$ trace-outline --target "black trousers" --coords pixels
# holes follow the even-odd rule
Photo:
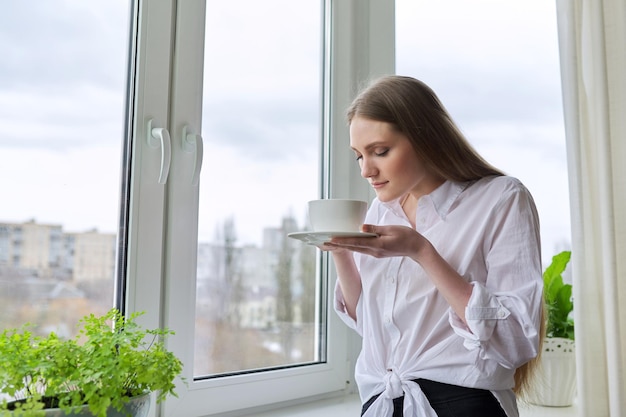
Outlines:
[[[438,417],[507,417],[504,411],[497,400],[489,390],[470,388],[453,385],[422,379],[416,379],[415,382],[419,385]],[[419,417],[417,416],[403,416],[403,406],[404,396],[393,399],[394,407],[393,417]],[[363,405],[361,415],[363,415],[370,406],[381,395],[379,394],[371,398]]]

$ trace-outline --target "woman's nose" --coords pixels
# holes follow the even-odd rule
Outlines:
[[[361,158],[361,176],[364,178],[368,178],[374,176],[377,172],[377,170],[375,166],[371,161],[371,160],[365,158]]]

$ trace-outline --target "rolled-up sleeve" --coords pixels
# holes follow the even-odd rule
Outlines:
[[[455,333],[464,339],[464,345],[468,350],[480,349],[482,358],[495,360],[503,366],[509,369],[514,369],[536,356],[538,352],[539,334],[539,324],[535,319],[535,314],[529,313],[529,307],[535,304],[533,300],[541,299],[541,289],[536,283],[530,282],[523,288],[518,289],[515,294],[492,294],[481,284],[474,282],[472,294],[465,311],[467,325],[450,309],[449,318],[450,323]]]
[[[509,369],[517,368],[538,354],[542,313],[542,293],[543,287],[541,267],[539,227],[536,210],[530,194],[524,188],[520,187],[503,194],[499,204],[494,209],[488,230],[485,236],[483,249],[486,253],[487,275],[482,281],[472,282],[473,288],[471,296],[465,311],[465,323],[454,313],[450,311],[449,321],[455,332],[464,339],[464,346],[468,349],[480,349],[480,356],[485,359],[492,359]]]

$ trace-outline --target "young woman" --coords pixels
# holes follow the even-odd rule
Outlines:
[[[361,93],[349,107],[350,144],[355,153],[363,177],[369,181],[377,196],[370,206],[363,231],[376,233],[379,237],[335,238],[320,248],[331,252],[338,274],[335,307],[342,320],[362,336],[362,350],[356,365],[356,377],[366,417],[454,417],[517,417],[516,393],[526,381],[530,366],[538,353],[542,330],[542,274],[538,217],[532,196],[517,179],[507,176],[483,160],[466,140],[432,90],[422,82],[409,77],[387,76],[376,81]]]

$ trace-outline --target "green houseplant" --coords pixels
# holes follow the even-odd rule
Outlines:
[[[129,402],[136,398],[155,392],[157,402],[161,402],[169,395],[176,395],[174,381],[182,369],[182,363],[173,353],[165,350],[165,338],[173,332],[166,329],[144,330],[135,322],[140,313],[135,313],[125,318],[116,308],[104,315],[99,317],[92,315],[81,318],[81,331],[75,339],[62,340],[54,332],[45,337],[33,335],[28,325],[18,329],[6,329],[0,335],[0,392],[17,400],[0,402],[0,416],[25,417],[46,416],[46,409],[58,408],[60,415],[82,415],[100,417],[112,415],[133,416]],[[89,410],[83,414],[78,414],[77,408],[81,407]]]
[[[572,298],[572,285],[564,282],[562,276],[571,258],[571,251],[562,251],[553,257],[551,263],[545,270],[543,274],[545,313],[545,336],[538,368],[534,383],[534,388],[530,396],[530,402],[538,405],[559,407],[570,406],[573,402],[576,390],[575,346],[574,333],[574,322],[571,316],[574,306]]]
[[[574,323],[571,314],[573,310],[572,289],[572,285],[564,282],[562,276],[571,258],[571,251],[564,251],[552,257],[552,262],[546,269],[543,274],[544,288],[544,297],[546,312],[546,337],[551,338],[559,337],[571,340],[575,340],[574,335]]]

